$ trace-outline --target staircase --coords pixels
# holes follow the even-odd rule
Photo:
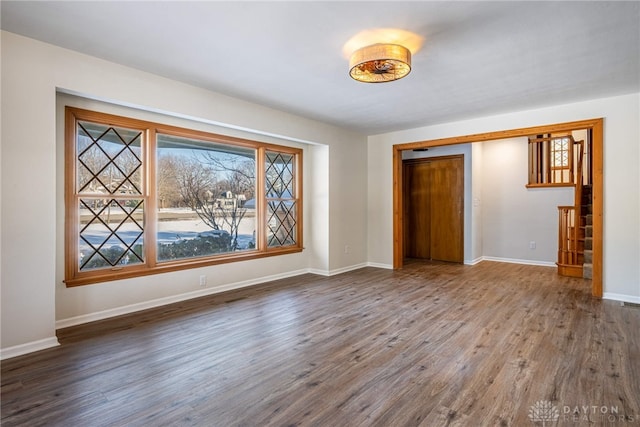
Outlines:
[[[559,232],[558,255],[558,274],[574,277],[592,278],[593,242],[592,197],[592,185],[582,185],[583,141],[577,141],[575,145],[578,149],[576,178],[574,206],[558,206],[559,214]]]
[[[582,262],[583,262],[583,273],[582,277],[586,279],[591,279],[593,266],[592,264],[593,258],[593,226],[592,203],[592,185],[584,185],[582,189],[581,226],[584,230],[584,238]]]

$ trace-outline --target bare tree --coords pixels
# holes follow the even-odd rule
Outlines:
[[[255,159],[247,157],[245,158],[235,155],[224,155],[208,153],[204,157],[206,162],[217,172],[221,173],[228,177],[226,180],[227,188],[235,194],[243,194],[248,198],[253,198],[255,195],[255,172],[256,166]]]
[[[214,197],[218,189],[216,175],[214,170],[196,159],[192,158],[179,158],[175,172],[175,176],[182,199],[186,205],[196,212],[205,224],[215,230],[221,229],[217,213],[218,209],[216,205]]]
[[[230,244],[229,251],[234,251],[238,249],[238,237],[240,224],[247,212],[244,202],[247,197],[253,197],[255,192],[255,159],[240,159],[233,155],[224,155],[210,153],[204,155],[201,159],[180,157],[174,159],[175,178],[183,201],[187,206],[194,210],[203,222],[214,230],[223,230],[228,232],[230,236]],[[231,197],[226,197],[229,192]]]
[[[177,172],[181,164],[180,157],[171,154],[159,156],[157,165],[156,182],[157,194],[159,202],[158,208],[173,207],[178,207],[184,204],[176,176]]]
[[[244,202],[247,198],[251,198],[255,197],[255,159],[236,155],[222,155],[219,153],[207,153],[204,157],[207,164],[214,170],[222,175],[227,176],[224,180],[219,182],[219,188],[223,191],[230,191],[233,199],[225,204],[218,205],[217,210],[218,217],[226,226],[231,236],[232,251],[238,248],[238,236],[240,223],[247,213],[247,208],[244,207]],[[244,200],[238,197],[242,195]]]

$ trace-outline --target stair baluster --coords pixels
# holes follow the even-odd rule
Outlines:
[[[559,214],[559,224],[558,273],[562,275],[576,277],[583,277],[585,229],[586,223],[582,214],[583,194],[583,171],[584,141],[574,141],[573,146],[577,151],[577,161],[575,177],[574,206],[558,206]]]

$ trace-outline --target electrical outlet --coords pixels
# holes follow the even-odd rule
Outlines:
[[[207,278],[206,275],[201,275],[199,278],[199,285],[202,286],[206,286],[207,282]]]
[[[536,242],[534,241],[530,241],[529,244],[529,249],[536,249]]]
[[[345,254],[349,254],[350,253],[350,249],[349,245],[345,245],[344,248],[344,252]]]

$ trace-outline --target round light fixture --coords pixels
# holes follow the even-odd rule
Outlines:
[[[350,60],[350,76],[357,81],[369,83],[377,83],[388,82],[400,79],[408,75],[411,70],[411,52],[403,46],[396,44],[390,44],[379,43],[363,47],[352,53]]]

